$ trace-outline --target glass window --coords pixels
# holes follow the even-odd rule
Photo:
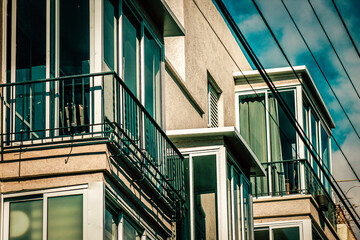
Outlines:
[[[217,220],[216,187],[217,183],[216,170],[216,155],[211,155],[207,156],[199,156],[193,157],[193,169],[194,209],[193,209],[195,217],[195,239],[217,239],[213,236],[217,236]]]
[[[228,239],[231,240],[233,239],[232,234],[233,236],[232,229],[232,188],[231,183],[232,175],[231,171],[232,167],[228,164],[227,165],[227,198],[228,216]]]
[[[308,142],[309,138],[309,109],[308,105],[304,102],[303,103],[303,129],[305,134],[305,138]],[[309,156],[308,148],[305,146],[304,145],[305,151],[305,157],[308,161],[310,159]]]
[[[299,227],[289,227],[287,228],[280,228],[272,229],[273,237],[273,239],[280,240],[300,240],[300,238]]]
[[[118,230],[117,226],[118,224],[117,215],[111,210],[107,207],[106,206],[105,215],[105,225],[104,234],[105,240],[117,240],[117,232]]]
[[[321,154],[322,162],[324,166],[325,172],[325,174],[329,175],[330,174],[330,170],[329,147],[329,137],[324,128],[322,126],[321,129],[321,149],[322,147]],[[329,194],[330,192],[330,184],[328,180],[324,177],[324,185]]]
[[[41,240],[43,233],[43,204],[42,200],[34,200],[32,201],[14,202],[10,203],[10,219],[9,240]]]
[[[252,215],[251,212],[251,202],[250,188],[249,184],[245,181],[243,179],[243,195],[244,221],[244,235],[246,240],[250,240],[251,236]]]
[[[241,190],[241,179],[239,174],[234,170],[233,171],[233,205],[234,209],[233,213],[234,217],[234,239],[241,239],[242,233],[242,219],[241,215],[242,211],[241,202],[241,195],[242,197]]]
[[[254,234],[255,240],[270,240],[269,231],[269,229],[255,229]]]
[[[123,239],[130,240],[140,240],[140,236],[141,237],[137,230],[125,219],[123,219]]]
[[[77,240],[83,238],[83,199],[82,195],[74,195],[72,196],[68,196],[54,197],[48,198],[48,227],[47,231],[48,240]],[[66,229],[66,231],[63,230]]]
[[[253,95],[239,96],[239,126],[241,135],[250,146],[253,151],[260,161],[261,162],[267,162],[266,134],[265,104],[265,94],[260,94],[256,95],[252,94]]]
[[[5,200],[5,205],[9,205],[9,236],[5,239],[16,240],[41,240],[44,234],[46,234],[48,240],[56,239],[57,240],[78,240],[83,238],[83,195],[52,196],[48,196],[45,193],[44,196],[38,196],[38,199],[22,199],[14,201],[9,201]],[[47,221],[43,221],[44,213],[46,216]],[[46,206],[43,201],[48,201]]]
[[[117,56],[116,51],[115,45],[116,43],[116,32],[117,12],[118,7],[110,0],[104,0],[104,11],[103,18],[104,16],[103,22],[104,34],[103,39],[104,37],[104,59],[105,63],[108,68],[108,70],[115,70],[115,57]]]
[[[123,10],[123,27],[122,31],[123,43],[123,57],[122,61],[123,69],[123,79],[125,83],[135,96],[139,97],[138,94],[139,79],[140,73],[140,49],[139,45],[140,41],[140,23],[136,18],[131,12],[125,4]]]
[[[312,113],[311,114],[311,138],[312,150],[317,157],[318,147],[318,121]],[[320,174],[318,172],[318,166],[316,162],[312,156],[312,160],[313,168],[316,174]]]
[[[160,90],[161,92],[160,83],[160,68],[161,50],[159,46],[149,32],[145,31],[144,45],[145,49],[145,108],[155,120],[160,121]]]

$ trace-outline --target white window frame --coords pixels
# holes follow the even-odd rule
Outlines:
[[[304,233],[304,230],[308,228],[307,225],[307,221],[312,221],[310,220],[295,220],[293,221],[283,221],[267,223],[263,223],[255,224],[254,228],[254,232],[261,229],[261,230],[265,230],[265,229],[269,230],[269,240],[275,240],[277,239],[273,239],[273,234],[272,230],[275,229],[282,229],[287,228],[298,227],[299,229],[299,235],[300,240],[306,240],[305,236],[308,234]]]
[[[239,178],[239,182],[240,186],[239,190],[240,192],[241,222],[241,239],[246,239],[245,236],[245,218],[244,191],[244,183],[246,183],[249,187],[249,211],[250,225],[248,230],[251,238],[246,240],[250,240],[254,239],[253,234],[253,219],[252,204],[251,183],[247,178],[243,172],[242,172],[229,153],[227,155],[228,157],[227,166],[230,167],[231,172],[230,170],[231,175],[230,182],[231,189],[230,190],[230,196],[226,196],[231,198],[231,216],[232,224],[231,228],[232,232],[231,233],[232,239],[236,240],[235,235],[235,218],[234,208],[235,210],[234,201],[234,181],[235,171]]]
[[[48,211],[47,206],[47,202],[48,198],[53,197],[67,196],[78,195],[82,195],[83,199],[83,239],[87,239],[87,200],[87,186],[77,186],[75,187],[63,188],[43,190],[27,192],[16,193],[10,194],[4,194],[2,197],[2,203],[1,201],[2,208],[1,221],[2,235],[0,236],[2,240],[9,240],[9,231],[10,223],[9,219],[10,211],[10,202],[17,202],[20,200],[13,201],[10,199],[15,198],[21,198],[20,202],[21,201],[42,200],[43,204],[43,210],[42,229],[43,233],[42,238],[47,240],[47,215]],[[32,197],[38,195],[43,195],[41,196]]]

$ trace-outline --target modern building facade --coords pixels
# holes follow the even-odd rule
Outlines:
[[[1,110],[0,211],[0,240],[45,239],[110,239],[151,239],[229,239],[233,240],[272,239],[338,239],[335,229],[336,213],[329,184],[307,150],[292,130],[281,133],[280,128],[287,128],[289,123],[259,76],[251,67],[219,10],[212,0],[1,0]],[[306,69],[296,68],[303,86],[291,74],[290,69],[277,69],[269,71],[307,135],[309,141],[320,155],[323,165],[331,170],[330,135],[334,124]],[[255,86],[257,97],[250,90],[245,78]],[[319,204],[318,198],[321,194],[325,203]],[[272,115],[259,105],[267,106]],[[290,233],[294,238],[285,238]]]
[[[339,239],[336,226],[336,210],[332,191],[329,183],[325,175],[331,173],[331,129],[335,127],[334,123],[305,66],[300,66],[293,69],[289,68],[272,69],[266,70],[277,89],[280,96],[288,106],[289,112],[296,120],[289,120],[279,103],[262,79],[258,71],[246,71],[234,74],[236,85],[236,109],[239,131],[249,144],[262,163],[267,173],[265,178],[252,178],[254,202],[255,239]],[[297,122],[304,132],[305,139],[311,148],[309,149],[300,138],[291,121]],[[321,161],[322,171],[315,157]]]

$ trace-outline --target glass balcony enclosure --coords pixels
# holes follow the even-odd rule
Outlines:
[[[42,144],[53,141],[69,141],[88,138],[104,138],[116,146],[121,154],[133,163],[136,168],[146,172],[146,177],[152,186],[171,203],[183,198],[182,156],[160,127],[162,123],[161,114],[161,77],[163,57],[163,37],[165,33],[158,29],[162,27],[144,21],[144,13],[135,8],[133,4],[126,1],[97,0],[43,0],[37,1],[9,0],[4,3],[7,14],[5,25],[5,62],[3,66],[5,74],[1,90],[2,94],[2,148],[12,146]],[[171,22],[162,24],[173,24],[171,18],[165,18]],[[163,8],[160,15],[167,13]]]
[[[268,196],[281,196],[295,194],[311,194],[315,197],[319,195],[325,195],[331,206],[327,207],[331,211],[335,211],[332,201],[332,195],[330,185],[324,174],[329,174],[331,170],[330,147],[330,137],[331,131],[328,123],[319,107],[323,103],[319,101],[315,103],[313,96],[303,89],[301,85],[297,82],[297,84],[289,84],[278,87],[279,94],[287,105],[291,114],[295,117],[304,130],[305,136],[311,149],[307,148],[298,135],[295,129],[283,110],[278,103],[278,101],[268,89],[264,87],[252,91],[238,91],[236,94],[236,102],[237,126],[240,133],[249,145],[264,167],[267,173],[267,177],[256,177],[252,178],[252,188],[254,197]],[[325,171],[321,171],[316,162],[310,154],[311,150],[317,156]],[[334,223],[333,212],[327,214],[331,222]]]

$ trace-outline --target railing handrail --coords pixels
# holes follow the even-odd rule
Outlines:
[[[82,74],[65,76],[49,78],[34,80],[19,82],[4,83],[0,84],[0,87],[5,87],[9,86],[22,85],[38,83],[50,82],[62,80],[67,80],[71,79],[80,78],[95,77],[108,75],[112,74],[116,74],[116,73],[112,71],[107,71],[109,72],[100,72],[96,73]]]
[[[19,85],[23,85],[39,83],[53,82],[61,80],[68,80],[78,78],[98,77],[100,76],[113,75],[116,79],[121,85],[126,92],[132,99],[154,126],[157,129],[167,142],[174,150],[180,157],[181,159],[185,159],[181,153],[168,137],[166,134],[158,124],[148,112],[142,104],[126,85],[122,79],[118,76],[116,72],[112,71],[108,71],[106,72],[102,72],[86,74],[72,75],[52,78],[48,78],[36,80],[19,82],[7,83],[0,84],[0,88],[3,87],[7,87]]]
[[[315,179],[319,184],[323,192],[323,194],[325,194],[330,202],[335,206],[335,204],[332,199],[328,192],[326,191],[324,186],[322,185],[321,181],[307,159],[302,158],[300,159],[290,159],[281,161],[267,162],[261,163],[264,165],[270,165],[282,163],[297,162],[303,162],[305,163],[305,167],[310,171]]]

